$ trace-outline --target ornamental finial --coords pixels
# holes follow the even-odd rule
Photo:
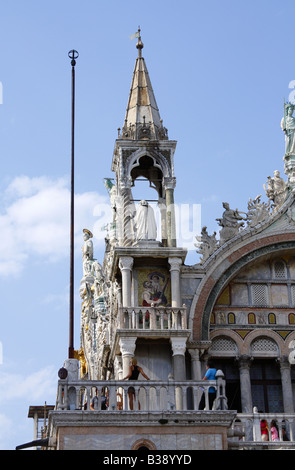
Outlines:
[[[139,25],[138,30],[137,34],[136,32],[136,37],[138,37],[138,41],[136,45],[136,47],[138,50],[138,57],[141,57],[141,52],[144,46],[141,40],[141,36],[140,34],[141,30]]]

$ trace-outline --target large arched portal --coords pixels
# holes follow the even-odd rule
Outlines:
[[[260,241],[260,246],[253,242],[244,248],[244,255],[239,257],[237,253],[231,252],[231,264],[225,262],[225,258],[211,270],[210,274],[203,280],[195,310],[195,316],[193,324],[194,339],[212,342],[207,352],[214,361],[216,367],[223,370],[227,383],[228,406],[232,409],[236,409],[241,412],[252,412],[254,406],[263,412],[293,412],[294,373],[288,359],[290,341],[295,338],[295,243],[290,234],[282,234],[279,241],[273,243],[272,237]],[[222,271],[221,265],[228,267]],[[206,286],[208,290],[205,298]],[[199,310],[202,303],[203,309]]]

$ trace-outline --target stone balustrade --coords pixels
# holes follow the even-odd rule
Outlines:
[[[132,386],[135,390],[134,410],[147,411],[198,410],[199,402],[204,391],[205,397],[206,409],[209,409],[208,393],[209,387],[213,387],[217,390],[217,395],[215,403],[215,409],[220,410],[226,410],[225,383],[223,375],[221,370],[216,381],[192,381],[191,380],[178,382],[173,380],[163,381],[122,381],[118,380],[100,381],[90,381],[86,380],[68,381],[67,379],[59,380],[56,407],[57,410],[90,410],[91,397],[95,396],[97,390],[98,404],[98,409],[101,410],[101,396],[106,394],[108,402],[107,410],[115,412],[129,411],[128,389]]]
[[[175,308],[177,307],[156,307],[153,306],[149,307],[122,307],[119,309],[118,322],[118,328],[121,329],[137,330],[141,329],[156,330],[183,330],[187,329],[187,313],[186,306]]]
[[[239,413],[235,418],[232,429],[234,437],[231,443],[231,448],[252,448],[252,446],[268,448],[269,446],[278,447],[282,444],[284,448],[290,447],[294,448],[295,436],[295,414],[281,413],[259,413],[254,409],[254,413]],[[261,420],[266,420],[268,427],[268,441],[262,440],[261,429]],[[279,440],[277,441],[272,441],[271,426],[272,421],[275,421],[278,430]]]

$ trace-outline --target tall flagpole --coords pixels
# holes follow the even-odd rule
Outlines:
[[[68,57],[71,59],[72,71],[72,113],[71,136],[71,197],[70,220],[70,288],[69,311],[69,343],[68,358],[73,360],[74,356],[74,140],[75,108],[75,70],[76,60],[79,55],[77,51],[72,50],[68,53]]]

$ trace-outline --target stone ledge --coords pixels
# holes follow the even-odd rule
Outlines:
[[[230,427],[236,416],[236,411],[226,410],[228,411],[196,411],[192,410],[184,411],[159,412],[131,411],[96,411],[74,410],[54,410],[49,413],[49,420],[52,427],[91,427],[95,426],[99,427],[112,426],[120,427],[133,426],[154,426],[159,427],[184,426],[202,427],[213,426]]]
[[[271,441],[265,442],[243,441],[231,441],[229,438],[228,442],[229,450],[295,450],[295,443],[290,441],[276,442],[269,442]]]

